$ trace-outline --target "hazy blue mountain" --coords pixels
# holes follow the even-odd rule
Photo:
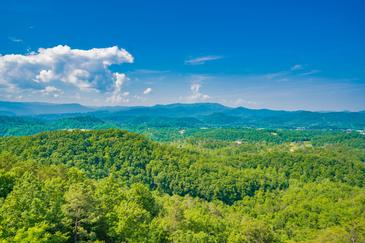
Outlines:
[[[281,111],[265,109],[250,109],[242,107],[234,108],[224,106],[220,104],[212,103],[181,104],[159,105],[148,107],[87,107],[77,104],[22,103],[10,102],[0,102],[0,116],[3,116],[0,128],[3,134],[7,134],[11,123],[19,132],[23,129],[37,130],[42,131],[42,129],[48,130],[78,128],[92,129],[114,127],[127,128],[146,127],[144,128],[153,127],[157,128],[168,127],[178,128],[211,127],[245,127],[268,128],[311,129],[365,129],[365,112],[321,112],[299,111]],[[14,120],[9,118],[15,115]],[[21,117],[23,119],[15,119]]]
[[[74,113],[88,112],[96,110],[94,108],[86,107],[79,104],[55,104],[51,103],[31,102],[16,102],[0,101],[0,112],[4,115],[4,112],[23,116],[26,115],[50,114]]]
[[[195,117],[214,114],[213,113],[225,111],[231,109],[220,104],[212,103],[204,103],[186,104],[182,104],[176,103],[178,104],[161,105],[157,105],[149,107],[131,107],[127,109],[119,111],[112,115],[116,117],[121,116],[143,116],[164,117]]]
[[[155,122],[158,120],[164,121],[164,125],[169,124],[178,126],[177,121],[173,122],[166,118],[195,118],[183,126],[191,127],[202,126],[243,126],[273,128],[289,128],[294,129],[298,128],[321,129],[365,129],[365,113],[355,112],[321,112],[299,111],[280,111],[264,109],[231,108],[218,104],[202,103],[200,104],[183,104],[161,105],[150,107],[141,107],[135,108],[131,107],[125,110],[116,112],[105,113],[103,119],[110,121],[121,121],[125,124],[131,122],[130,125],[137,124],[142,124],[136,118],[133,123],[129,117],[138,118],[143,117],[143,122],[146,126],[162,122]]]
[[[3,110],[5,111],[0,111],[0,116],[15,116],[16,114],[10,111]]]

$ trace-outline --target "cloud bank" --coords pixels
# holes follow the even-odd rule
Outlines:
[[[66,45],[59,45],[51,48],[40,48],[37,52],[33,52],[25,55],[17,54],[12,54],[0,56],[0,88],[10,91],[21,90],[27,90],[38,91],[45,94],[53,93],[62,94],[63,89],[72,89],[82,91],[91,90],[104,93],[108,92],[111,94],[110,101],[114,103],[122,102],[122,86],[126,78],[123,73],[113,72],[110,70],[110,66],[116,64],[129,63],[133,63],[133,56],[123,49],[116,46],[105,48],[95,48],[87,50],[73,49]]]

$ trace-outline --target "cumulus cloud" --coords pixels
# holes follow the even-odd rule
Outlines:
[[[152,92],[152,88],[147,88],[143,91],[143,95],[144,93],[145,95],[151,93]]]
[[[125,97],[129,96],[129,92],[126,92],[122,93],[122,87],[126,79],[126,75],[122,73],[114,73],[115,84],[114,89],[111,96],[107,99],[109,103],[116,104],[117,104],[125,102],[129,102],[129,99]]]
[[[204,64],[209,61],[218,60],[223,58],[223,56],[204,56],[200,57],[189,59],[185,61],[185,64],[190,65],[200,65]]]
[[[45,88],[40,91],[42,93],[46,95],[51,95],[56,98],[60,96],[59,95],[63,93],[63,91],[62,90],[57,88],[53,86],[46,86]]]
[[[121,73],[113,72],[109,69],[111,65],[125,63],[133,63],[133,56],[123,49],[116,46],[107,48],[95,48],[87,50],[73,49],[66,45],[59,45],[51,48],[41,48],[36,52],[32,52],[26,55],[16,54],[12,54],[0,56],[0,85],[9,89],[29,89],[41,91],[51,87],[58,89],[61,87],[67,87],[82,91],[92,90],[98,92],[111,93],[110,101],[119,101],[123,100],[117,97],[123,97],[121,93],[123,84],[126,79],[125,75]]]
[[[201,84],[197,83],[194,83],[190,85],[191,95],[186,98],[190,101],[202,101],[206,100],[210,98],[207,94],[204,94],[200,92]]]
[[[41,82],[45,83],[50,81],[55,78],[55,76],[52,70],[41,70],[34,80],[36,82]]]

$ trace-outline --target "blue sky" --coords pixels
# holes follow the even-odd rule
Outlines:
[[[365,3],[361,1],[311,1],[196,1],[64,1],[13,1],[0,2],[0,86],[0,99],[16,101],[44,101],[60,103],[78,102],[87,105],[148,105],[181,102],[217,102],[232,106],[294,110],[365,110]]]

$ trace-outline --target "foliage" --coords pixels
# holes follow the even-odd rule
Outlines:
[[[295,131],[277,131],[278,135],[272,135],[272,131],[256,134],[252,131],[243,131],[247,139],[236,144],[236,135],[231,136],[231,131],[226,128],[227,134],[218,138],[204,140],[203,136],[198,135],[166,144],[151,141],[144,136],[118,130],[82,131],[67,131],[49,132],[27,137],[4,137],[0,139],[0,239],[6,242],[67,242],[84,241],[119,242],[365,242],[365,154],[361,146],[346,143],[349,135],[322,133],[302,133]],[[322,143],[321,136],[335,138],[331,144]],[[270,136],[280,136],[281,141],[267,141]],[[303,137],[310,138],[298,142]],[[234,135],[240,131],[232,130]]]

